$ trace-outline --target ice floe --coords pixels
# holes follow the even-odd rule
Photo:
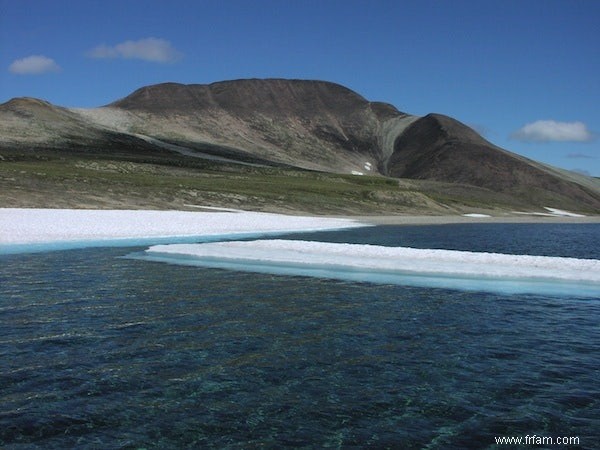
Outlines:
[[[540,256],[520,255],[399,247],[286,240],[270,240],[240,241],[197,244],[158,245],[150,247],[144,254],[145,259],[239,270],[304,275],[378,282],[511,292],[578,293],[582,295],[600,295],[600,260]]]

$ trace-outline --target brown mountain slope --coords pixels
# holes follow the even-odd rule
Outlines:
[[[124,111],[144,120],[145,124],[136,121],[136,128],[167,141],[187,145],[191,142],[205,142],[239,148],[266,159],[303,168],[341,172],[368,172],[364,165],[375,169],[382,159],[380,140],[382,122],[408,116],[388,104],[371,102],[345,87],[330,82],[274,79],[266,80],[251,79],[220,82],[207,85],[185,85],[168,83],[141,88],[130,95],[109,105],[108,108]]]
[[[530,201],[543,198],[564,204],[570,199],[596,208],[600,208],[600,196],[598,192],[585,186],[560,177],[539,166],[533,161],[506,151],[488,142],[470,128],[449,117],[437,114],[430,114],[412,123],[395,141],[393,153],[388,163],[387,169],[390,176],[399,178],[422,179],[464,184],[487,188],[499,192],[508,193]]]
[[[142,139],[127,133],[122,133],[91,122],[82,117],[79,113],[70,109],[56,106],[42,100],[31,98],[16,98],[0,105],[0,149],[25,149],[29,150],[44,149],[67,150],[93,154],[95,152],[111,153],[126,152],[146,153],[165,152],[160,148],[150,145]]]
[[[564,172],[527,159],[494,146],[471,129],[449,117],[433,114],[421,118],[403,113],[388,104],[369,101],[347,88],[330,82],[276,79],[251,79],[219,82],[206,85],[167,83],[144,87],[105,107],[85,110],[61,108],[36,99],[14,99],[0,106],[0,148],[50,148],[100,154],[115,152],[140,154],[169,153],[178,158],[196,157],[226,162],[236,161],[252,164],[287,166],[333,173],[379,175],[420,180],[432,180],[479,188],[512,196],[520,202],[539,207],[546,206],[600,213],[600,187],[597,180]]]

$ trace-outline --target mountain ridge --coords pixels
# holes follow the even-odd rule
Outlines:
[[[576,210],[600,211],[600,185],[591,179],[568,175],[503,149],[487,141],[472,129],[447,115],[431,114],[421,117],[408,114],[387,103],[370,101],[354,91],[333,82],[314,80],[292,80],[278,78],[236,80],[202,84],[163,83],[139,88],[129,95],[102,107],[90,109],[62,108],[41,100],[26,98],[10,100],[0,106],[0,148],[66,148],[83,152],[104,147],[106,151],[177,152],[187,157],[222,159],[226,161],[297,168],[344,174],[359,174],[470,185],[515,196],[533,204],[554,198],[562,206],[572,203]]]

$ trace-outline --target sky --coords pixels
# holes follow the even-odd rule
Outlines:
[[[0,0],[0,103],[15,97],[36,97],[67,107],[98,107],[123,97],[140,87],[163,82],[204,83],[244,78],[283,78],[327,80],[345,85],[369,100],[389,102],[402,111],[420,116],[432,112],[448,115],[472,127],[496,145],[535,160],[600,177],[600,0],[247,0],[97,0]]]

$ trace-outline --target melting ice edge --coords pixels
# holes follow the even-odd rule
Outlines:
[[[505,293],[524,293],[594,297],[600,297],[600,260],[542,256],[521,255],[400,247],[274,239],[270,240],[238,241],[192,244],[156,245],[133,257],[140,259],[205,267],[274,274],[307,276],[379,283]]]

